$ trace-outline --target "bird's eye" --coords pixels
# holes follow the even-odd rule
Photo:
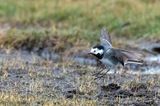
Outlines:
[[[96,52],[96,50],[92,51],[95,52]]]

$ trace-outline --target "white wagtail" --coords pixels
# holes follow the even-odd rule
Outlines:
[[[120,64],[124,66],[127,64],[143,64],[143,61],[142,61],[137,53],[125,50],[114,48],[113,49],[111,39],[109,34],[106,30],[104,27],[101,31],[100,36],[101,34],[100,39],[100,41],[101,43],[91,48],[90,52],[88,53],[94,55],[100,62],[108,67],[108,71],[113,68],[116,73],[116,69],[115,69],[118,64]]]

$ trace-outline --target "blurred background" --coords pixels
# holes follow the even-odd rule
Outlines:
[[[91,44],[96,44],[99,40],[99,32],[102,27],[106,27],[110,33],[113,38],[124,38],[133,40],[142,39],[160,39],[160,11],[159,13],[160,5],[160,0],[97,0],[37,0],[0,0],[0,44],[2,48],[8,48],[17,49],[21,48],[29,50],[37,50],[41,49],[45,47],[49,47],[54,50],[59,52],[63,52],[68,49],[74,46],[82,48],[85,46],[85,48]],[[117,39],[116,42],[112,41],[117,44],[118,40]]]
[[[118,106],[159,106],[160,102],[160,54],[160,28],[160,0],[0,0],[0,105],[8,106],[13,105],[30,105],[37,106],[41,105],[48,106],[97,106],[114,106],[114,104]],[[124,68],[119,67],[116,74],[111,70],[105,77],[96,80],[94,74],[96,72],[101,71],[96,62],[91,56],[85,55],[86,51],[99,42],[100,31],[104,26],[110,33],[114,47],[129,50],[131,50],[143,55],[141,59],[145,60],[143,65],[129,65]]]

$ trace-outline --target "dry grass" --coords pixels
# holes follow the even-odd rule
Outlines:
[[[53,106],[81,106],[79,105],[85,106],[83,105],[88,106],[96,106],[96,104],[97,104],[95,100],[78,99],[71,99],[73,100],[63,98],[56,100],[58,99],[53,100],[55,99],[49,100],[45,100],[45,98],[42,99],[35,96],[20,96],[19,94],[5,93],[1,93],[0,96],[0,104],[3,105],[7,105],[7,106],[12,104],[13,105],[19,106],[24,105],[38,105],[51,106],[55,105]]]
[[[1,89],[0,96],[0,103],[3,105],[7,105],[11,104],[16,105],[44,105],[51,106],[49,105],[66,106],[73,106],[86,105],[90,106],[103,105],[108,105],[115,104],[119,105],[140,103],[151,104],[157,104],[159,100],[159,83],[160,79],[159,75],[145,75],[139,74],[135,75],[129,74],[117,74],[115,79],[112,74],[108,74],[105,78],[94,80],[95,76],[92,76],[93,72],[97,71],[96,67],[77,64],[66,59],[59,63],[52,61],[45,60],[33,55],[33,56],[28,57],[26,59],[22,56],[24,54],[20,54],[13,57],[5,57],[4,55],[5,60],[1,61],[0,80],[1,86],[0,84]],[[111,83],[117,84],[121,87],[114,91],[113,89],[117,89],[116,86],[107,87]],[[31,59],[30,61],[26,60],[27,59]]]

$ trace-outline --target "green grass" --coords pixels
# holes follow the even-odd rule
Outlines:
[[[158,37],[160,33],[160,15],[159,8],[160,2],[157,0],[119,0],[115,1],[105,0],[101,1],[93,0],[75,0],[77,1],[69,0],[39,0],[38,2],[35,0],[32,1],[28,0],[21,0],[17,2],[16,0],[0,0],[0,23],[4,24],[6,23],[12,26],[11,29],[13,28],[17,30],[19,35],[19,30],[23,29],[24,32],[30,31],[29,29],[33,29],[31,31],[35,32],[35,36],[37,36],[36,31],[37,29],[42,28],[51,31],[52,35],[66,36],[72,39],[72,37],[84,40],[84,42],[88,42],[92,43],[98,41],[99,31],[102,27],[106,27],[110,31],[112,35],[118,36],[122,36],[131,38],[150,37],[154,36]],[[28,35],[34,36],[34,33]],[[71,40],[75,42],[77,40]],[[42,34],[45,35],[47,34]]]

